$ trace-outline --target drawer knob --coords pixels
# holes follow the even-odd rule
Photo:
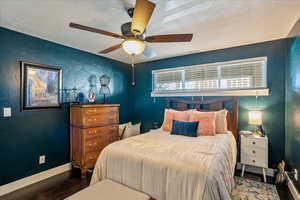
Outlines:
[[[252,144],[255,145],[257,143],[253,141]]]
[[[88,159],[93,160],[95,159],[95,157],[91,157]]]
[[[92,134],[96,134],[98,132],[96,130],[92,131],[91,130],[87,133]]]
[[[254,160],[251,162],[255,163],[257,161]]]
[[[89,143],[89,145],[90,147],[94,145],[95,147],[97,144],[97,142],[93,143]]]
[[[251,152],[254,154],[257,152],[254,150]]]

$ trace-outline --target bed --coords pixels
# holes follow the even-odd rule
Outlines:
[[[229,131],[223,134],[218,134],[215,136],[202,136],[195,138],[177,135],[173,135],[160,129],[151,131],[147,133],[120,141],[114,143],[108,146],[103,150],[96,163],[91,182],[92,185],[104,179],[109,179],[128,186],[138,191],[144,192],[157,200],[195,200],[210,199],[214,200],[229,199],[231,191],[234,186],[234,170],[236,163],[236,149],[237,103],[237,98],[223,98],[223,99],[204,101],[193,101],[170,99],[167,102],[167,107],[175,106],[176,109],[181,110],[190,109],[191,106],[199,110],[218,110],[225,107],[226,102],[231,102],[227,118],[228,127]]]

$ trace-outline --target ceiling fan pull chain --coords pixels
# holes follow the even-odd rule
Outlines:
[[[135,77],[134,68],[134,54],[132,54],[132,61],[131,59],[132,63],[131,62],[132,70],[132,84],[134,87],[135,83],[135,79],[134,75]]]

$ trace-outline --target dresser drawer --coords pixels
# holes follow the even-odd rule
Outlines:
[[[113,135],[109,134],[107,135],[103,135],[102,137],[98,137],[91,140],[85,141],[84,148],[84,152],[98,151],[102,149],[111,143],[115,141]]]
[[[117,135],[118,133],[118,126],[116,125],[114,126],[108,126],[95,128],[81,129],[83,130],[84,138],[85,141],[99,137],[106,137],[103,135]]]
[[[99,155],[100,155],[101,151],[101,150],[97,151],[91,152],[85,154],[85,166],[88,168],[94,168],[95,165]]]
[[[104,145],[99,144],[102,142],[100,141],[96,138],[94,140],[90,140],[85,142],[84,147],[84,152],[87,152],[98,151],[103,148],[102,146]],[[99,147],[101,146],[102,148]]]
[[[101,114],[99,115],[105,114],[110,115],[108,114],[118,113],[118,109],[120,108],[116,107],[106,107],[100,108],[94,107],[96,108],[91,107],[89,108],[84,108],[84,114],[87,115],[97,115]]]
[[[119,118],[118,113],[109,113],[111,114],[103,115],[92,115],[84,116],[83,122],[83,126],[102,126],[112,124],[117,124],[119,122]]]

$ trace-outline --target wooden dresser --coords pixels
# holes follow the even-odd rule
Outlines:
[[[77,167],[81,169],[82,176],[85,176],[88,169],[93,168],[97,160],[98,156],[104,147],[118,139],[119,108],[119,104],[93,104],[91,105],[72,105],[70,109],[70,135],[70,154],[71,160],[73,167]]]

